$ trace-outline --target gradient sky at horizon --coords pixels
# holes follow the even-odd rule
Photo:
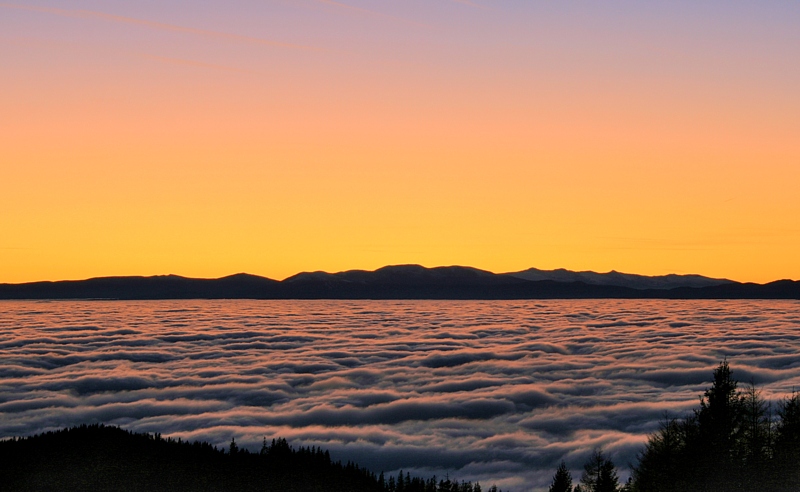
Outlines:
[[[243,271],[279,279],[304,270],[372,269],[388,264],[469,265],[498,272],[537,267],[655,274],[694,273],[751,281],[800,278],[800,44],[800,3],[787,1],[743,2],[565,2],[436,0],[418,1],[331,0],[193,1],[43,1],[0,4],[0,282],[170,273],[211,278]]]

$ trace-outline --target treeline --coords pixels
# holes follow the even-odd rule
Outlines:
[[[586,464],[580,482],[573,488],[571,475],[564,462],[557,468],[549,492],[787,492],[800,490],[800,394],[796,393],[780,401],[775,408],[762,398],[760,391],[752,384],[741,390],[732,375],[728,362],[724,360],[713,373],[713,383],[700,399],[700,407],[689,416],[665,420],[658,431],[650,436],[627,483],[621,486],[613,462],[597,450]]]
[[[397,478],[391,477],[387,480],[383,480],[383,473],[379,479],[380,484],[384,492],[483,492],[479,483],[472,484],[471,482],[463,481],[451,481],[449,477],[438,481],[435,476],[426,480],[419,477],[411,477],[407,472],[404,476],[401,470]],[[493,484],[488,490],[488,492],[502,492]]]
[[[180,439],[162,438],[160,434],[135,433],[111,426],[97,425],[82,426],[20,438],[0,441],[0,491],[215,491],[242,491],[287,492],[304,491],[359,492],[483,492],[479,483],[419,478],[403,472],[386,478],[383,473],[378,475],[351,462],[332,461],[329,452],[316,447],[292,448],[285,439],[265,440],[258,452],[241,449],[233,439],[227,449],[221,449],[204,442],[187,442]],[[502,492],[492,485],[488,492]]]

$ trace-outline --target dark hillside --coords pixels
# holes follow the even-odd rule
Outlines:
[[[356,465],[332,461],[328,452],[317,448],[292,449],[284,439],[264,443],[259,453],[240,450],[232,440],[229,450],[221,450],[206,443],[184,442],[155,435],[129,432],[119,428],[100,425],[83,426],[17,439],[0,441],[1,491],[221,491],[306,492],[315,491],[350,492],[481,492],[480,485],[464,482],[438,481],[434,478],[426,480],[406,475],[386,479]],[[489,492],[499,492],[494,486]]]
[[[354,466],[331,462],[329,455],[319,450],[291,450],[284,440],[264,447],[261,453],[225,452],[205,443],[188,443],[145,434],[130,433],[120,428],[94,425],[74,428],[0,443],[0,457],[5,471],[0,490],[27,491],[50,490],[71,491],[175,491],[185,490],[226,491],[303,491],[318,490],[343,491],[382,491],[375,475]]]

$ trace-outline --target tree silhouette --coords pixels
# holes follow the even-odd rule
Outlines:
[[[665,418],[660,427],[659,431],[649,437],[646,447],[639,455],[637,465],[633,471],[634,490],[638,490],[650,492],[679,492],[692,489],[683,486],[689,471],[687,460],[687,442],[697,434],[696,417],[690,417],[682,421],[675,419]]]
[[[584,466],[584,472],[581,478],[581,482],[580,486],[582,492],[617,492],[619,487],[619,482],[614,463],[610,459],[606,458],[600,449],[596,449],[592,455]]]
[[[780,403],[776,420],[772,414],[770,405],[761,397],[761,393],[752,383],[740,392],[726,360],[714,371],[712,385],[701,398],[700,408],[692,415],[683,419],[666,419],[659,431],[650,437],[634,469],[630,488],[632,492],[733,492],[759,492],[763,490],[786,492],[800,490],[800,395],[794,393]]]
[[[742,426],[735,452],[736,463],[745,465],[741,471],[743,485],[748,488],[753,488],[763,481],[762,475],[771,457],[772,439],[773,441],[772,424],[767,403],[761,397],[761,393],[751,382],[742,393]]]
[[[701,407],[697,414],[703,437],[709,445],[717,451],[716,455],[721,459],[729,459],[733,450],[737,435],[741,431],[744,399],[737,390],[737,382],[733,377],[728,363],[725,359],[714,372],[712,386],[705,392],[701,402]]]
[[[793,392],[791,397],[784,399],[780,404],[778,410],[779,421],[776,423],[774,449],[774,475],[780,478],[787,488],[791,490],[800,490],[800,393]]]
[[[229,446],[229,452],[230,456],[234,456],[238,454],[239,449],[238,446],[235,441],[235,438],[232,438],[232,439]]]
[[[572,492],[572,477],[570,471],[568,470],[564,461],[562,461],[558,467],[555,474],[551,485],[548,492]]]
[[[696,455],[692,457],[700,466],[700,478],[706,484],[704,488],[721,488],[725,490],[732,490],[737,487],[738,477],[741,471],[741,464],[737,459],[737,445],[743,431],[744,417],[744,397],[737,389],[737,382],[733,377],[728,363],[725,359],[713,373],[712,386],[704,393],[697,416],[698,421],[699,439],[692,448]]]

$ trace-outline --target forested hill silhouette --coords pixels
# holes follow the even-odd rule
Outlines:
[[[693,275],[649,277],[612,272],[606,273],[528,270],[522,272],[499,274],[473,268],[459,266],[428,268],[417,265],[386,266],[374,271],[354,270],[336,273],[304,272],[280,281],[247,274],[239,274],[216,279],[196,279],[172,275],[144,277],[106,277],[75,281],[37,282],[18,284],[0,284],[0,299],[330,299],[530,299],[621,298],[638,299],[651,298],[674,299],[800,299],[800,281],[784,280],[764,284],[742,283]]]
[[[481,485],[444,479],[411,477],[408,473],[386,478],[349,462],[345,464],[332,460],[329,453],[318,448],[293,448],[283,439],[264,441],[261,451],[255,453],[240,449],[233,439],[227,450],[218,449],[207,443],[181,441],[150,434],[128,432],[117,427],[100,425],[83,426],[17,439],[0,441],[0,460],[3,472],[0,487],[1,491],[166,491],[305,492],[318,491],[341,492],[483,492]],[[493,486],[486,489],[490,492],[503,492]]]

